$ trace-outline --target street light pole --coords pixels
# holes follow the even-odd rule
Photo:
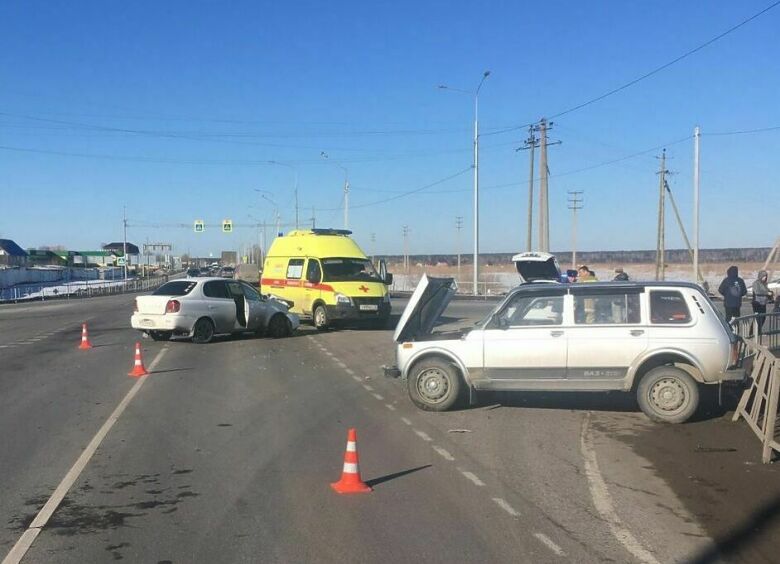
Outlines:
[[[295,230],[299,229],[299,211],[298,188],[298,172],[297,168],[290,164],[277,161],[273,160],[269,160],[268,163],[289,168],[293,170],[294,174],[294,195],[295,217]]]
[[[481,88],[484,82],[491,73],[489,70],[484,72],[476,90],[472,92],[449,87],[445,85],[440,85],[439,89],[445,89],[468,93],[474,95],[474,128],[473,147],[474,191],[474,243],[473,266],[473,294],[478,296],[479,260],[479,119],[478,115],[479,105],[478,99]]]
[[[337,166],[343,171],[345,176],[344,185],[344,229],[349,229],[349,186],[348,169],[341,164],[335,161],[329,161]],[[321,157],[325,159],[329,160],[329,155],[325,151],[321,151]]]

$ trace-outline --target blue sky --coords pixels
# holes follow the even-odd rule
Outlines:
[[[472,213],[471,146],[472,100],[468,95],[436,89],[439,84],[473,90],[485,69],[492,70],[480,93],[481,144],[481,246],[484,251],[510,252],[525,248],[528,154],[514,151],[528,135],[526,129],[490,134],[553,115],[627,82],[693,48],[771,4],[770,0],[662,2],[335,2],[72,2],[6,1],[0,7],[0,234],[26,247],[58,244],[83,249],[121,238],[122,206],[127,205],[131,242],[172,241],[178,251],[206,254],[257,241],[256,220],[273,221],[273,206],[254,189],[268,190],[285,224],[293,223],[293,170],[265,163],[270,159],[291,164],[298,170],[301,218],[310,218],[314,206],[318,225],[342,227],[342,172],[333,162],[347,166],[351,184],[350,227],[367,252],[400,253],[403,225],[409,225],[411,253],[455,252],[455,216],[463,216],[462,250],[471,250]],[[772,212],[776,207],[780,130],[738,135],[710,134],[780,126],[780,48],[780,6],[692,56],[619,93],[555,120],[551,138],[563,141],[549,150],[551,235],[553,250],[570,249],[570,224],[565,192],[583,189],[585,202],[579,221],[580,249],[645,249],[655,247],[658,150],[609,165],[597,165],[666,144],[671,185],[688,228],[691,222],[693,144],[689,138],[696,124],[702,126],[702,247],[769,246],[777,235]],[[212,227],[226,217],[238,224],[232,236],[211,227],[200,236],[178,225],[202,218]],[[683,246],[671,212],[667,218],[669,247]],[[374,204],[461,173],[456,177],[408,196]]]

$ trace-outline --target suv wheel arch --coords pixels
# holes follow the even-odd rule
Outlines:
[[[701,384],[705,383],[702,372],[692,359],[682,354],[674,352],[660,352],[642,360],[641,363],[633,373],[631,385],[631,390],[636,391],[638,384],[644,375],[655,368],[666,365],[674,366],[686,371],[695,381]]]

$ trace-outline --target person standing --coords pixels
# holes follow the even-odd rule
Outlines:
[[[625,270],[621,267],[619,267],[615,269],[615,276],[613,280],[614,281],[628,281],[630,280],[628,274],[623,271]]]
[[[759,335],[761,333],[765,320],[765,315],[768,303],[772,302],[774,297],[767,285],[768,275],[766,271],[760,270],[756,280],[752,285],[752,307],[754,314],[759,316],[756,318]]]
[[[738,267],[732,264],[727,270],[727,275],[722,281],[718,290],[724,299],[726,321],[729,322],[733,319],[740,316],[742,299],[747,293],[747,289],[744,280],[739,276]]]

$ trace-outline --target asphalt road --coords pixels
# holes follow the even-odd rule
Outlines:
[[[741,462],[758,459],[759,444],[743,426],[726,424],[722,414],[703,414],[697,423],[675,428],[652,425],[623,394],[531,394],[481,397],[476,408],[441,414],[420,412],[409,403],[402,381],[382,379],[380,366],[393,361],[391,332],[348,330],[318,333],[305,325],[296,337],[280,340],[235,337],[200,347],[187,342],[142,342],[146,364],[155,368],[141,381],[127,377],[138,335],[128,327],[132,297],[116,296],[85,300],[0,307],[0,535],[0,557],[14,547],[64,479],[68,490],[25,554],[22,562],[313,562],[654,562],[715,561],[717,553],[746,562],[774,561],[779,530],[771,517],[763,520],[736,546],[722,543],[761,505],[762,483],[769,503],[778,482],[775,469]],[[328,485],[339,478],[348,427],[357,427],[361,470],[373,493],[355,496],[337,496]],[[456,300],[447,311],[449,325],[470,324],[493,305]],[[726,433],[735,450],[710,451],[706,460],[692,450],[695,444],[720,445],[712,429]],[[78,351],[81,322],[88,320],[93,350]],[[718,464],[731,480],[743,480],[718,497]],[[114,422],[88,460],[76,460],[95,446],[94,438],[108,420]],[[704,479],[685,481],[686,469]],[[698,489],[709,492],[703,504]]]

